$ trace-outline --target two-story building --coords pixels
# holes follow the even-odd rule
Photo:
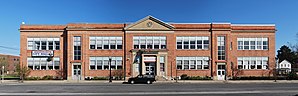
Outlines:
[[[26,66],[32,69],[30,76],[42,76],[49,75],[56,76],[61,75],[69,80],[73,80],[104,76],[109,76],[109,69],[111,68],[113,72],[120,70],[126,77],[136,76],[140,74],[155,76],[159,78],[170,79],[174,78],[183,74],[190,76],[206,76],[211,77],[215,80],[223,80],[235,76],[272,76],[275,65],[275,33],[276,29],[274,24],[242,24],[220,23],[167,23],[155,18],[151,16],[148,16],[134,23],[112,24],[71,23],[66,25],[28,25],[24,24],[20,26],[20,34],[21,62],[22,66]]]

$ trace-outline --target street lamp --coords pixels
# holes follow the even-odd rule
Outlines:
[[[113,82],[112,81],[111,68],[111,61],[112,59],[110,55],[109,57],[109,67],[110,65],[109,70],[110,72],[109,83]]]

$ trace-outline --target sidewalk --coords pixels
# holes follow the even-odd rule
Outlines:
[[[176,80],[173,80],[169,81],[157,81],[153,83],[157,83],[159,84],[168,83],[182,83],[180,84],[187,83],[200,83],[204,84],[213,83],[231,83],[235,84],[239,83],[298,83],[298,80],[278,80],[275,82],[273,81],[275,80],[230,80],[226,81],[208,80],[178,80],[178,82],[174,81]],[[78,81],[60,80],[29,80],[22,82],[25,84],[66,84],[71,83],[86,84],[91,83],[89,84],[96,83],[107,84],[110,82],[107,80],[96,80],[90,81],[84,80]],[[21,83],[17,80],[5,80],[1,83],[6,84]],[[125,81],[121,80],[116,80],[112,81],[112,84],[121,84]]]

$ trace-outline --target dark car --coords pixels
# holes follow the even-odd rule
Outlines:
[[[152,82],[156,81],[154,76],[146,75],[139,75],[136,77],[129,78],[128,82],[131,84],[139,83],[143,83],[152,84]]]

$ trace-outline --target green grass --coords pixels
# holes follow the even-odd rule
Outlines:
[[[18,78],[20,77],[14,76],[4,76],[4,78]],[[1,76],[0,76],[1,79],[3,77]]]

